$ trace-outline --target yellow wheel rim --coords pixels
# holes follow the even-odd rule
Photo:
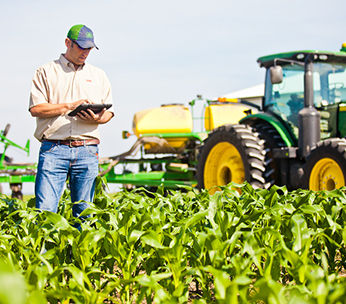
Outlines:
[[[341,168],[337,162],[330,158],[323,158],[316,163],[313,168],[309,180],[309,189],[316,191],[321,190],[331,190],[339,188],[345,185],[345,178]]]
[[[245,178],[245,172],[243,162],[241,156],[239,152],[234,145],[227,142],[222,142],[215,145],[211,150],[206,160],[204,170],[204,185],[207,190],[214,186],[225,185],[231,182],[240,183],[244,182]],[[219,189],[215,188],[210,190],[211,193],[213,193]]]

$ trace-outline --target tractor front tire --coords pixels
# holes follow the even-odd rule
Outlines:
[[[323,190],[330,190],[337,189],[346,185],[346,139],[342,138],[331,138],[318,143],[317,147],[312,151],[307,160],[304,170],[303,184],[304,188],[316,191]]]
[[[258,136],[249,126],[236,124],[237,125],[225,125],[216,129],[210,134],[200,149],[198,158],[197,171],[197,175],[198,187],[207,189],[212,193],[218,190],[217,186],[224,186],[231,182],[240,184],[247,180],[254,188],[265,188],[266,182],[264,177],[265,167],[265,153],[262,140]]]

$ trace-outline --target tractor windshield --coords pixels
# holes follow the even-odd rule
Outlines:
[[[298,123],[298,113],[304,106],[304,66],[296,64],[283,65],[283,81],[278,84],[271,84],[269,69],[267,69],[265,96],[265,107],[267,111],[270,111],[280,116],[285,121],[289,123],[293,128],[294,133],[297,133]],[[313,77],[314,103],[317,108],[335,104],[346,100],[346,64],[335,64],[323,62],[315,62],[313,68]]]
[[[274,113],[280,116],[285,121],[290,121],[294,126],[298,126],[298,111],[304,107],[304,66],[293,64],[295,65],[287,65],[283,66],[283,81],[278,84],[271,84],[269,69],[267,71],[266,83],[265,98],[265,106],[266,110]]]

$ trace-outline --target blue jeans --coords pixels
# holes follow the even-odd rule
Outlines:
[[[72,202],[86,201],[73,205],[73,215],[78,218],[81,212],[89,206],[86,202],[92,202],[94,194],[95,180],[98,174],[98,145],[93,145],[74,147],[70,147],[66,145],[45,141],[41,145],[35,185],[36,207],[43,210],[57,212],[59,201],[68,176],[70,180],[70,184],[71,198]]]

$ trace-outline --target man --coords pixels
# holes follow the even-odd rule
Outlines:
[[[72,202],[85,201],[73,205],[73,216],[78,217],[82,211],[88,207],[87,202],[93,201],[95,179],[98,174],[98,152],[99,136],[98,125],[106,123],[113,117],[113,110],[103,110],[97,114],[89,109],[81,112],[72,117],[67,114],[83,103],[107,104],[112,103],[111,87],[108,78],[102,70],[85,62],[90,52],[94,48],[98,49],[94,41],[93,31],[84,25],[75,25],[69,30],[65,43],[67,49],[65,54],[61,54],[60,58],[37,69],[32,81],[29,110],[32,116],[36,118],[37,125],[35,133],[35,137],[41,142],[35,187],[36,207],[45,210],[56,212],[65,183],[68,176],[70,186]]]

